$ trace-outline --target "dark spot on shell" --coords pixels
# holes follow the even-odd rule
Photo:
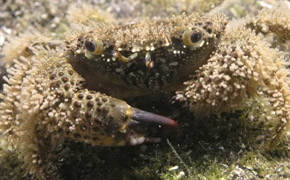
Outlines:
[[[99,141],[99,138],[97,137],[93,137],[92,140],[95,141]]]
[[[85,115],[86,118],[89,119],[92,117],[92,113],[90,112],[86,112]]]
[[[94,102],[92,101],[88,101],[87,104],[88,107],[92,108],[94,106]]]
[[[90,137],[86,135],[85,134],[84,139],[88,140],[86,139],[90,139]]]
[[[56,74],[51,74],[49,78],[51,79],[49,80],[52,80],[56,78]]]
[[[87,99],[89,100],[93,98],[92,95],[87,95],[86,98]]]
[[[79,101],[75,101],[74,103],[74,107],[80,108],[81,107],[81,103]]]
[[[99,118],[95,118],[94,120],[97,124],[101,125],[99,124],[102,124],[102,122]]]
[[[68,77],[64,77],[66,76],[62,77],[61,79],[63,82],[67,82],[69,80]]]
[[[74,133],[74,137],[77,138],[81,138],[81,135],[78,133]]]
[[[64,88],[67,92],[70,88],[70,85],[69,84],[65,84],[64,87]]]
[[[79,100],[82,100],[84,96],[83,94],[78,94],[78,96],[77,96]]]
[[[96,101],[100,101],[100,98],[98,97],[95,98]]]
[[[101,112],[101,108],[99,107],[96,108],[97,112]]]
[[[51,84],[50,82],[50,88],[56,88],[56,82],[52,82]]]
[[[63,72],[59,72],[58,74],[59,76],[63,76],[65,74]]]
[[[75,73],[71,70],[68,70],[69,75],[73,75]]]
[[[102,100],[104,102],[108,101],[107,100],[107,98],[103,97]]]
[[[206,28],[206,30],[208,33],[212,33],[212,29],[210,28]]]
[[[102,105],[102,102],[97,102],[97,105],[100,106]]]
[[[56,87],[61,87],[59,86],[63,83],[62,82],[58,80],[56,83]]]

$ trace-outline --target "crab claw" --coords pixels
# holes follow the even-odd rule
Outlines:
[[[132,119],[140,123],[149,124],[156,124],[166,126],[170,128],[177,128],[178,125],[177,122],[169,118],[162,116],[158,115],[148,112],[136,108],[132,108],[133,111],[132,115]]]
[[[87,90],[83,90],[76,93],[73,98],[71,115],[73,120],[70,122],[74,122],[73,127],[69,126],[66,135],[75,140],[80,141],[84,141],[91,144],[101,146],[113,146],[136,145],[145,142],[159,142],[162,135],[169,130],[177,129],[177,122],[169,118],[148,112],[132,107],[125,101],[102,94]],[[75,117],[77,117],[77,122]]]
[[[103,126],[104,132],[101,139],[106,140],[102,142],[103,145],[110,146],[136,145],[146,142],[150,142],[155,143],[160,141],[160,137],[166,132],[177,129],[177,122],[169,118],[159,115],[148,112],[129,106],[125,101],[118,99],[110,97],[107,103],[109,107],[113,107],[110,105],[114,104],[114,108],[110,108],[109,116],[111,117],[109,123],[104,123],[108,125]],[[103,117],[107,120],[108,118]]]
[[[157,134],[158,133],[154,132],[151,131],[157,128],[159,132],[161,128],[165,128],[165,130],[176,130],[178,126],[177,122],[169,118],[159,115],[148,112],[135,108],[131,108],[132,112],[131,113],[131,119],[128,124],[128,129],[129,133],[127,135],[126,140],[126,144],[131,145],[136,145],[141,144],[145,142],[158,143],[161,139],[158,137],[151,137],[152,134],[152,136]]]

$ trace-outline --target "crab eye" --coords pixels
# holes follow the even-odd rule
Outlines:
[[[85,47],[88,51],[93,52],[95,51],[96,47],[96,43],[94,41],[90,40],[86,40],[85,43]]]
[[[182,39],[184,44],[192,47],[201,47],[203,44],[204,35],[203,32],[197,29],[193,29],[195,30],[188,30],[184,31],[183,36],[182,34]]]
[[[201,40],[202,36],[202,33],[200,32],[192,32],[191,36],[190,37],[192,43],[196,43]]]
[[[91,52],[96,55],[101,55],[104,49],[104,46],[102,41],[100,40],[95,40],[97,41],[91,40],[85,40],[85,43],[84,44],[86,49],[90,52]]]

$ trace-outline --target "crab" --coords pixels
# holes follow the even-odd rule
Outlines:
[[[181,15],[161,20],[147,20],[125,25],[117,25],[104,23],[73,34],[64,40],[54,41],[39,35],[41,41],[31,39],[31,43],[21,51],[7,69],[6,83],[1,96],[0,112],[1,116],[0,129],[10,143],[15,146],[28,171],[40,179],[53,179],[57,177],[53,172],[53,165],[51,161],[53,150],[62,145],[65,139],[69,139],[98,146],[112,146],[137,145],[146,142],[159,142],[160,138],[150,131],[151,127],[157,126],[159,131],[177,129],[177,122],[169,118],[132,107],[123,99],[139,96],[170,92],[176,92],[174,99],[181,102],[195,114],[204,115],[239,109],[250,99],[257,99],[264,102],[265,121],[276,121],[276,130],[269,141],[269,147],[273,147],[286,131],[290,117],[290,97],[286,70],[283,64],[286,56],[282,51],[272,47],[268,41],[263,39],[267,33],[275,33],[279,37],[285,37],[289,39],[289,18],[286,13],[281,15],[286,17],[283,21],[266,21],[262,16],[263,12],[251,21],[242,23],[238,26],[228,25],[226,16],[220,13]],[[271,11],[273,20],[278,13]]]

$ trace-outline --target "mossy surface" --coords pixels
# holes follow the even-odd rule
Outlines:
[[[12,147],[7,147],[7,145],[3,140],[3,136],[0,136],[0,179],[3,180],[27,180],[34,179],[30,176],[24,174],[27,174],[23,168],[22,167],[22,162],[20,162],[18,158],[16,152],[15,154]]]

